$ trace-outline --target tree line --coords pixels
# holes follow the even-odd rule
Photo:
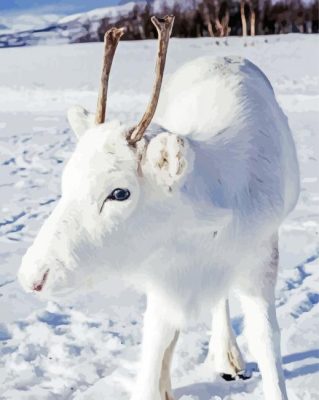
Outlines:
[[[177,2],[170,7],[164,2],[159,14],[165,15],[172,14],[176,17],[172,36],[182,38],[205,37],[215,37],[280,34],[291,33],[318,33],[319,23],[318,1],[304,3],[300,0],[281,0],[274,3],[270,0],[205,0],[199,1],[193,0],[193,7],[184,8]],[[150,19],[154,12],[151,3],[141,5],[137,3],[131,12],[125,16],[118,15],[115,26],[126,26],[126,33],[123,39],[130,40],[151,39],[156,37],[156,31]],[[83,34],[77,41],[103,41],[105,31],[114,25],[114,19],[102,18],[98,25],[91,26],[90,21],[84,26],[85,30]]]

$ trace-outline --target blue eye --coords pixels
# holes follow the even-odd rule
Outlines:
[[[130,196],[130,191],[127,189],[115,188],[112,192],[108,197],[107,199],[110,200],[123,201],[127,200]]]
[[[100,214],[103,210],[104,206],[107,201],[123,201],[127,200],[130,196],[131,192],[127,189],[117,188],[113,190],[110,195],[106,197],[100,209]]]

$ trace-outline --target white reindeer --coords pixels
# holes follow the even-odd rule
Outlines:
[[[221,58],[204,57],[186,64],[173,75],[163,92],[155,119],[157,125],[150,125],[159,97],[169,39],[174,17],[159,20],[152,17],[159,34],[159,47],[154,91],[146,112],[138,125],[132,129],[115,121],[104,123],[107,83],[115,50],[124,29],[113,29],[106,34],[102,85],[96,119],[80,106],[69,111],[69,121],[79,140],[75,150],[64,170],[62,178],[62,197],[24,257],[18,275],[25,290],[58,294],[67,288],[83,285],[89,275],[102,278],[117,272],[147,294],[147,309],[145,314],[141,366],[131,400],[173,400],[170,377],[171,359],[180,329],[206,305],[214,309],[213,335],[209,355],[215,362],[216,369],[228,380],[244,373],[245,365],[231,328],[227,300],[229,293],[237,292],[242,304],[250,348],[257,360],[262,374],[265,400],[287,400],[280,355],[280,336],[276,316],[274,291],[278,265],[278,227],[296,204],[299,191],[299,173],[294,144],[287,121],[275,98],[273,90],[265,75],[252,63],[244,59],[231,57]]]

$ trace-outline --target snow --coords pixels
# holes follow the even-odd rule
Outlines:
[[[75,14],[64,17],[60,19],[59,23],[63,24],[73,22],[84,22],[88,20],[92,22],[107,17],[111,19],[115,19],[122,15],[127,15],[132,12],[135,6],[136,6],[136,2],[131,1],[123,5],[116,5],[118,6],[100,8],[88,11],[89,12]]]
[[[109,7],[98,8],[85,12],[63,16],[56,14],[42,14],[38,13],[14,14],[5,14],[0,17],[0,48],[5,47],[17,47],[41,44],[60,44],[77,42],[82,38],[86,36],[89,30],[92,38],[98,42],[97,30],[101,20],[107,18],[110,24],[115,23],[122,17],[127,17],[138,3],[132,1],[121,5]],[[139,1],[138,5],[142,6],[147,3]]]
[[[153,7],[155,12],[159,12],[163,10],[163,6],[167,7],[172,8],[177,5],[183,10],[188,9],[193,9],[195,3],[200,3],[200,0],[164,0],[166,1],[160,0],[154,0],[153,3]]]
[[[92,22],[98,21],[106,17],[111,19],[115,19],[122,15],[128,15],[133,9],[136,4],[133,0],[122,5],[96,8],[85,12],[82,12],[65,16],[62,7],[56,6],[56,13],[40,12],[37,10],[28,10],[23,12],[4,12],[0,17],[0,34],[18,33],[18,32],[44,29],[51,25],[63,25],[73,23],[85,23],[89,20]],[[145,2],[139,2],[140,5],[145,5]]]
[[[6,14],[0,15],[0,34],[6,34],[19,32],[29,30],[41,29],[46,27],[57,22],[61,17],[60,15],[56,14],[36,14],[27,12],[22,14]]]
[[[22,256],[59,197],[61,171],[75,144],[75,138],[69,128],[65,117],[68,106],[79,103],[94,111],[96,101],[103,46],[99,43],[77,45],[43,46],[1,50],[0,77],[0,259],[0,400],[101,399],[127,400],[138,365],[142,317],[145,306],[145,299],[119,282],[111,279],[102,286],[93,281],[86,293],[77,294],[62,301],[45,303],[20,289],[15,276]],[[278,99],[288,117],[295,137],[301,168],[301,194],[297,207],[282,227],[280,232],[281,266],[277,292],[277,307],[282,333],[283,361],[290,400],[319,400],[318,380],[319,376],[319,305],[319,182],[318,177],[319,165],[319,87],[317,37],[309,34],[249,38],[171,40],[166,71],[170,74],[185,61],[206,54],[228,55],[238,54],[248,58],[262,68],[272,82]],[[209,316],[204,317],[184,331],[178,344],[173,367],[173,384],[177,400],[262,400],[261,378],[247,349],[241,312],[233,298],[233,324],[238,340],[254,376],[248,381],[226,382],[214,374],[212,366],[204,362],[209,340]],[[122,42],[115,57],[110,86],[109,117],[134,122],[138,120],[148,100],[154,71],[155,41]]]

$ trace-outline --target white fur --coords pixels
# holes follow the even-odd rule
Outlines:
[[[274,289],[277,272],[278,227],[297,202],[299,190],[299,174],[294,145],[286,118],[279,107],[270,84],[261,71],[249,61],[236,58],[203,58],[187,64],[174,74],[161,96],[156,121],[162,127],[159,133],[141,142],[137,148],[129,147],[124,136],[129,128],[114,122],[92,128],[92,117],[78,107],[69,113],[69,119],[80,140],[64,171],[62,181],[62,197],[58,205],[41,229],[34,243],[24,256],[19,274],[21,284],[30,291],[49,269],[48,278],[41,292],[58,294],[69,288],[84,286],[90,276],[101,279],[111,273],[118,273],[149,295],[145,320],[142,364],[132,400],[165,400],[165,392],[172,397],[168,372],[176,332],[206,304],[217,307],[210,356],[215,359],[217,371],[235,375],[244,364],[231,329],[225,300],[230,292],[237,291],[242,301],[250,344],[259,364],[264,379],[266,400],[287,400],[280,360],[280,344],[274,304]],[[107,201],[99,214],[104,199],[116,188],[130,189],[131,197],[125,201]],[[234,359],[231,363],[227,357],[230,353]]]
[[[231,327],[229,307],[228,300],[223,299],[214,307],[213,314],[212,334],[209,346],[209,350],[208,359],[212,359],[216,371],[220,373],[227,374],[235,377],[239,374],[245,374],[245,364]]]

